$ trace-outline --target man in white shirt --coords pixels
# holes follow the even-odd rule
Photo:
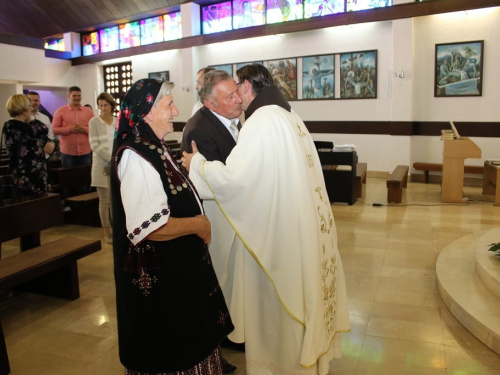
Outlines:
[[[39,108],[41,103],[39,94],[35,91],[31,91],[26,95],[30,98],[31,104],[31,120],[37,119],[46,125],[48,129],[48,137],[51,142],[47,142],[44,148],[45,154],[50,155],[54,151],[55,147],[55,137],[52,128],[51,122],[49,118],[44,113],[39,112]]]
[[[197,74],[195,90],[198,92],[200,88],[203,76],[207,73],[211,71],[215,70],[215,68],[210,67],[207,67],[200,69]],[[192,117],[203,105],[203,103],[199,100],[198,100],[193,107],[191,115]]]

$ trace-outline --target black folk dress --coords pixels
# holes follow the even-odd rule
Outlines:
[[[128,237],[141,230],[170,210],[171,217],[182,218],[193,217],[202,213],[194,189],[186,176],[181,171],[169,153],[167,145],[140,138],[130,137],[116,152],[111,179],[113,206],[113,234],[118,330],[120,360],[127,369],[152,374],[184,371],[192,368],[211,355],[221,342],[234,328],[212,265],[208,248],[197,235],[189,235],[166,241],[143,241],[135,247]],[[145,217],[142,226],[129,233],[126,227],[126,218],[120,194],[120,184],[117,174],[117,167],[125,149],[132,150],[149,162],[159,174],[168,199],[168,208],[149,217]]]

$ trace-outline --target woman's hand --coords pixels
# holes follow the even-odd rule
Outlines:
[[[204,242],[206,244],[210,243],[211,237],[211,224],[206,215],[198,215],[194,218],[199,220],[199,224],[200,228],[199,229],[196,233]]]
[[[46,143],[44,147],[44,152],[47,154],[52,154],[55,148],[55,144],[52,142],[50,141]]]
[[[211,225],[206,215],[198,215],[194,217],[182,218],[170,217],[167,223],[158,230],[147,236],[147,239],[155,241],[168,241],[186,235],[194,234],[200,237],[206,245],[211,241]]]

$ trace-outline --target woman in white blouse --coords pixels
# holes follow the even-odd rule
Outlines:
[[[117,119],[112,115],[116,104],[112,96],[107,93],[101,93],[97,98],[97,104],[100,111],[100,115],[93,118],[89,121],[89,138],[90,146],[93,152],[92,167],[91,177],[92,181],[91,186],[96,187],[99,198],[99,213],[104,232],[106,243],[112,243],[111,222],[111,210],[109,180],[109,170],[106,168],[111,160],[113,141]]]

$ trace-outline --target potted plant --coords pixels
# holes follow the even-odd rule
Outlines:
[[[489,245],[491,247],[488,250],[496,253],[497,256],[500,257],[500,242],[496,242],[498,243],[493,243]]]

